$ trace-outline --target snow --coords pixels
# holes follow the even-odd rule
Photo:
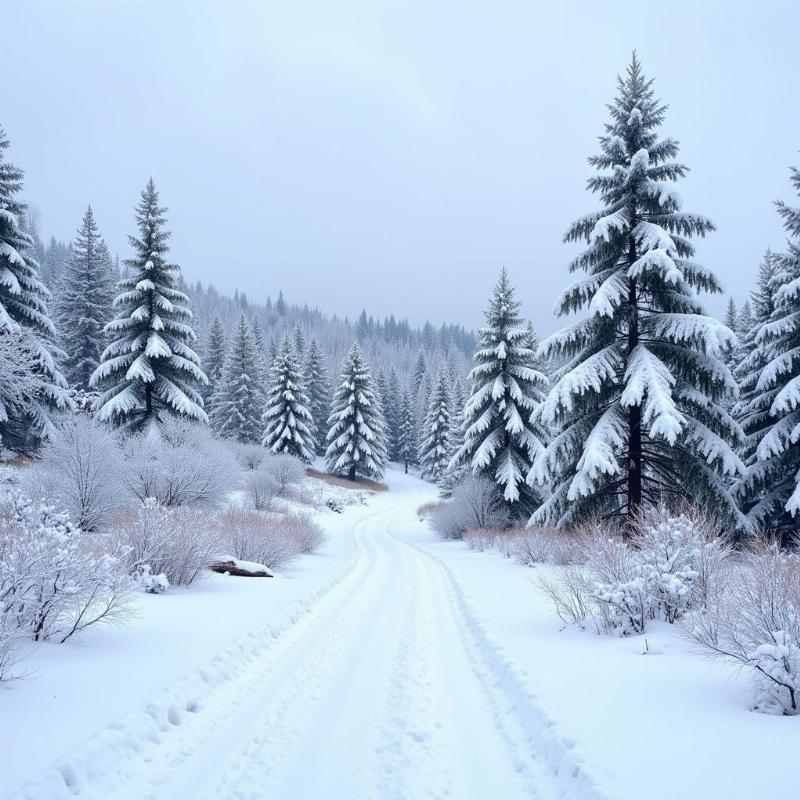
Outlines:
[[[75,798],[183,800],[188,797],[359,798],[568,798],[578,800],[671,800],[676,797],[741,799],[792,792],[800,731],[790,720],[749,712],[752,695],[747,680],[723,665],[702,659],[665,623],[651,624],[644,635],[618,638],[563,627],[532,579],[549,567],[525,568],[493,552],[475,553],[459,542],[440,542],[416,509],[436,496],[433,487],[391,468],[385,478],[390,488],[338,513],[317,514],[329,537],[323,549],[270,581],[214,575],[188,589],[138,597],[139,615],[127,628],[90,630],[74,645],[36,645],[27,660],[35,675],[0,692],[1,797],[52,800]],[[780,653],[763,650],[753,655],[767,663]]]

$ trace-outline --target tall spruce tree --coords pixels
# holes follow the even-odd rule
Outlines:
[[[401,460],[399,450],[399,433],[401,409],[400,404],[401,400],[399,380],[396,369],[392,367],[389,373],[384,401],[384,411],[387,429],[387,449],[390,460],[395,461]]]
[[[769,413],[768,428],[758,443],[756,453],[757,461],[749,467],[747,478],[748,495],[758,497],[758,503],[750,512],[750,517],[783,534],[796,533],[800,528],[800,417],[800,277],[800,210],[778,201],[777,209],[789,234],[788,251],[774,262],[774,272],[768,284],[773,306],[768,322],[756,334],[756,345],[763,349],[765,364],[759,376],[755,389],[763,394],[760,407]],[[800,169],[791,168],[791,182],[796,192],[800,195]]]
[[[422,470],[422,477],[438,483],[446,473],[450,455],[450,388],[446,371],[440,368],[431,396],[420,443],[419,460]]]
[[[330,410],[330,383],[326,359],[316,339],[313,337],[309,345],[305,369],[305,377],[307,393],[309,398],[309,405],[316,432],[316,455],[324,455],[326,448],[327,421]]]
[[[222,372],[216,381],[216,390],[210,404],[210,421],[213,429],[220,436],[244,443],[256,443],[261,441],[262,427],[261,419],[265,398],[263,388],[257,380],[258,371],[257,354],[253,334],[246,314],[242,313],[229,343]]]
[[[314,422],[309,408],[310,404],[309,398],[305,391],[303,378],[298,357],[287,335],[284,340],[280,351],[271,371],[271,375],[262,422],[264,426],[262,445],[275,453],[288,454],[306,462],[313,460],[316,447]]]
[[[116,279],[109,252],[99,234],[91,205],[86,211],[72,246],[72,251],[61,276],[54,312],[66,355],[63,360],[64,372],[71,386],[84,391],[88,389],[91,376],[99,365],[106,343],[105,327],[112,318]]]
[[[72,410],[73,405],[68,393],[68,386],[55,361],[64,354],[55,346],[55,329],[48,313],[49,292],[39,278],[39,266],[32,254],[33,241],[23,228],[26,206],[16,197],[22,187],[24,174],[22,170],[5,161],[5,151],[10,143],[0,127],[0,335],[8,331],[18,334],[22,328],[32,358],[31,369],[39,376],[41,388],[22,418],[8,418],[8,414],[0,411],[0,433],[7,444],[24,447],[35,444],[30,435],[35,437],[48,436],[53,427],[51,416],[59,411]]]
[[[102,353],[102,362],[92,375],[90,385],[104,390],[93,406],[101,419],[135,429],[157,422],[165,415],[176,415],[207,423],[202,398],[197,388],[207,382],[199,358],[191,346],[196,339],[188,297],[179,288],[180,268],[167,262],[169,232],[165,230],[166,208],[159,206],[159,196],[151,177],[143,191],[135,213],[138,235],[128,237],[135,255],[126,261],[131,275],[117,284],[121,290],[115,301],[117,315],[107,326],[106,330],[113,340]]]
[[[383,476],[387,459],[385,422],[381,413],[369,367],[362,357],[358,344],[354,342],[342,365],[341,382],[334,395],[331,412],[328,421],[326,460],[329,472],[355,480],[365,478],[378,480]]]
[[[404,473],[408,473],[409,465],[415,463],[416,451],[416,429],[412,403],[408,391],[404,390],[401,395],[398,425],[397,458],[404,466]]]
[[[201,392],[204,400],[204,407],[210,419],[212,418],[215,398],[224,371],[228,345],[227,338],[224,326],[219,317],[215,316],[209,328],[204,349],[202,364],[207,377],[208,383]],[[256,376],[251,376],[254,380]]]
[[[611,118],[600,141],[600,154],[588,160],[601,173],[589,180],[588,188],[600,196],[602,207],[574,222],[564,239],[589,243],[571,264],[571,271],[584,270],[588,276],[569,287],[557,302],[560,315],[585,309],[587,317],[549,338],[540,348],[545,354],[566,359],[540,413],[543,423],[561,428],[536,463],[530,476],[553,491],[532,519],[536,522],[554,521],[564,525],[595,513],[610,517],[635,517],[646,504],[686,496],[713,509],[723,520],[738,520],[739,512],[729,493],[730,478],[744,469],[732,447],[741,441],[741,430],[722,406],[727,395],[736,391],[735,381],[720,358],[735,341],[732,331],[705,314],[695,295],[696,290],[721,291],[715,275],[693,261],[692,235],[703,236],[715,228],[709,219],[680,211],[680,199],[670,185],[685,175],[688,168],[674,161],[679,143],[656,133],[666,114],[634,55],[625,77],[618,80],[618,94],[609,107]]]
[[[766,391],[759,384],[761,373],[771,359],[772,343],[759,341],[759,332],[770,323],[775,310],[771,285],[779,267],[780,257],[768,250],[759,266],[757,285],[751,296],[752,321],[747,331],[740,339],[740,360],[734,373],[739,386],[739,397],[732,413],[746,435],[739,453],[747,469],[747,474],[734,483],[733,494],[746,517],[739,525],[742,533],[769,526],[776,502],[770,493],[770,484],[775,466],[768,461],[759,462],[757,452],[762,439],[772,428],[774,421],[770,414],[770,407],[777,393],[777,387]]]
[[[468,465],[459,462],[458,454],[465,442],[465,408],[467,400],[466,391],[461,377],[456,377],[453,383],[450,398],[450,424],[448,438],[448,449],[447,468],[438,483],[443,497],[449,497],[455,487],[471,469]]]
[[[547,379],[536,367],[535,353],[530,347],[532,333],[522,323],[517,299],[504,268],[494,289],[485,317],[487,324],[480,330],[478,347],[474,356],[475,365],[470,373],[471,395],[465,406],[463,444],[454,456],[454,465],[467,464],[473,473],[484,475],[497,483],[515,516],[530,515],[540,503],[539,492],[526,482],[535,459],[542,454],[547,438],[546,431],[537,411],[543,400]]]

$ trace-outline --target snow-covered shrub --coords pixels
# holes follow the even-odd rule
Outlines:
[[[277,480],[266,469],[259,468],[249,473],[248,473],[245,479],[245,486],[247,498],[254,509],[260,511],[269,509],[273,500],[281,494],[281,488]]]
[[[247,470],[257,470],[261,465],[269,456],[268,451],[262,446],[255,444],[231,443],[232,448],[236,458],[241,467]]]
[[[72,521],[84,531],[91,532],[99,530],[106,526],[122,504],[120,442],[107,426],[99,424],[86,415],[80,414],[62,418],[48,440],[43,445],[38,463],[25,474],[24,485],[29,496],[48,500],[67,510]]]
[[[206,425],[168,418],[159,427],[153,426],[127,440],[123,448],[123,480],[130,494],[141,502],[154,497],[160,505],[167,507],[187,506],[214,507],[222,505],[238,479],[239,468],[227,444],[214,438]]]
[[[287,531],[286,517],[280,515],[264,514],[253,511],[237,509],[230,509],[220,516],[220,530],[224,538],[221,547],[236,559],[261,563],[272,570],[288,563],[299,554],[300,548],[297,539]]]
[[[62,643],[91,624],[118,621],[126,615],[130,582],[120,558],[123,553],[113,542],[84,534],[71,523],[66,512],[57,512],[54,507],[31,499],[21,491],[15,490],[0,501],[0,613],[3,617],[4,639],[15,628],[24,636],[38,640],[53,639]]]
[[[585,570],[575,565],[565,565],[557,568],[553,574],[538,576],[535,582],[541,590],[550,600],[558,617],[568,624],[583,624],[588,618],[594,621],[599,633],[600,628],[596,621],[592,597],[587,584],[587,576]]]
[[[485,477],[469,475],[454,488],[451,499],[434,510],[431,515],[432,525],[442,539],[461,539],[466,531],[473,529],[505,528],[509,519],[506,505],[495,483]]]
[[[800,713],[800,555],[796,552],[782,551],[775,542],[760,538],[753,549],[743,556],[734,575],[715,590],[706,606],[689,614],[681,624],[685,635],[708,655],[738,664],[752,671],[754,687],[754,710],[772,714],[793,715]]]
[[[278,526],[290,538],[294,541],[301,554],[313,553],[321,546],[325,539],[325,535],[321,527],[314,522],[310,515],[302,513],[283,516],[278,520]]]
[[[161,576],[165,577],[170,585],[189,585],[212,563],[219,549],[219,541],[216,520],[209,520],[208,514],[196,509],[174,508],[165,508],[159,505],[154,498],[148,498],[139,507],[125,510],[115,521],[115,532],[117,540],[128,549],[127,566],[129,571],[143,587],[151,591],[149,575],[161,583]]]
[[[278,496],[285,497],[290,488],[299,486],[306,479],[306,470],[304,464],[298,459],[286,454],[268,455],[259,469],[274,480],[278,488]]]
[[[501,535],[501,532],[494,529],[485,529],[481,528],[465,531],[462,536],[464,542],[468,545],[469,549],[479,552],[483,552],[487,550],[494,549],[498,543],[498,539]]]
[[[730,550],[708,519],[699,513],[690,511],[674,514],[662,508],[654,508],[641,516],[633,528],[627,541],[617,533],[599,523],[588,526],[571,541],[571,534],[557,533],[553,539],[553,550],[545,554],[547,560],[558,560],[562,565],[580,564],[578,572],[565,567],[539,584],[553,601],[560,616],[571,617],[570,608],[578,607],[591,616],[599,630],[626,635],[642,633],[650,620],[661,619],[673,624],[689,610],[706,605],[723,582],[730,560]],[[542,556],[543,545],[534,538],[532,556]]]

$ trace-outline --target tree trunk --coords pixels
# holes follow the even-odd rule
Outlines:
[[[638,514],[642,503],[642,416],[641,405],[631,406],[628,412],[629,437],[628,446],[627,507],[627,523],[629,528]],[[629,314],[627,352],[629,357],[639,342],[639,327],[637,293],[637,284],[635,279],[629,280],[628,297]],[[631,238],[629,243],[628,264],[633,264],[637,259],[635,239]]]
[[[356,468],[355,464],[352,464],[349,470],[348,476],[351,481],[355,481],[356,479]]]

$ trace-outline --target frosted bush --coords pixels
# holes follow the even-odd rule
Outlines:
[[[216,520],[209,521],[208,514],[198,510],[163,508],[153,498],[149,498],[137,508],[127,510],[116,520],[115,531],[117,540],[128,549],[127,566],[130,574],[136,577],[139,584],[148,591],[156,591],[164,589],[162,577],[171,585],[183,586],[191,584],[214,560],[219,548]]]
[[[247,497],[250,503],[255,510],[269,510],[273,500],[281,495],[281,490],[280,485],[271,473],[261,468],[259,468],[254,471],[249,473],[245,479],[245,488]]]
[[[701,514],[689,511],[674,515],[663,508],[655,508],[643,515],[633,527],[628,542],[599,523],[594,523],[592,532],[585,530],[572,542],[566,534],[556,534],[552,540],[553,551],[543,553],[544,546],[534,538],[525,545],[535,547],[531,557],[541,557],[567,564],[583,564],[581,581],[569,570],[561,570],[543,587],[558,609],[560,589],[569,597],[563,600],[571,607],[579,607],[591,617],[599,630],[626,635],[642,633],[650,620],[661,619],[673,624],[691,609],[705,606],[723,584],[730,562],[730,550],[713,525]]]
[[[735,663],[751,671],[754,689],[754,710],[770,714],[793,715],[800,713],[800,556],[795,552],[782,552],[775,542],[760,538],[752,550],[743,556],[734,575],[711,595],[706,606],[689,614],[682,624],[684,634],[708,655]]]
[[[261,514],[254,511],[231,509],[221,515],[220,524],[223,540],[223,546],[235,559],[258,562],[271,569],[275,569],[288,563],[299,554],[300,548],[296,538],[289,534],[282,516]]]
[[[71,523],[67,514],[39,501],[34,501],[16,489],[0,502],[0,612],[4,639],[8,642],[15,633],[36,640],[52,639],[62,643],[88,626],[104,621],[109,622],[121,620],[127,613],[130,582],[120,557],[125,554],[113,542],[84,534]]]
[[[23,483],[30,497],[46,498],[67,510],[72,521],[84,531],[93,532],[105,527],[120,507],[122,494],[120,444],[116,436],[105,425],[101,425],[84,415],[74,415],[62,419],[42,448],[39,462],[26,473]]]
[[[315,523],[308,514],[300,513],[286,516],[280,519],[280,527],[285,531],[287,536],[293,539],[298,549],[301,554],[313,553],[321,546],[325,539],[325,535],[321,527]]]
[[[484,477],[469,475],[454,488],[451,499],[434,509],[431,515],[432,525],[442,539],[461,539],[466,531],[474,529],[502,529],[507,526],[509,519],[508,510],[495,483]]]
[[[236,458],[241,467],[247,470],[255,470],[259,468],[269,456],[268,451],[262,446],[255,444],[248,444],[232,443],[233,450]]]
[[[472,529],[464,532],[462,538],[471,550],[481,552],[495,548],[497,544],[500,535],[498,531],[491,529]]]
[[[298,459],[285,454],[268,455],[259,469],[274,480],[278,488],[278,496],[285,497],[290,488],[297,487],[306,479],[306,469],[304,464]]]
[[[207,427],[196,423],[170,419],[162,424],[130,438],[123,447],[123,481],[130,494],[141,502],[151,497],[164,507],[179,507],[192,506],[210,508],[221,506],[236,484],[239,468],[226,443],[214,439]]]

